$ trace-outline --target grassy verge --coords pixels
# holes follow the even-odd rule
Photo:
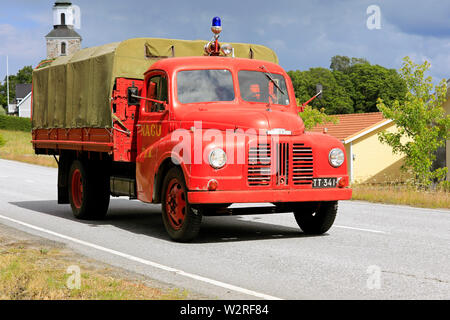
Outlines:
[[[0,148],[0,158],[4,159],[24,162],[34,164],[52,167],[57,167],[56,162],[52,156],[40,155],[36,155],[33,150],[31,142],[32,138],[31,136],[31,132],[16,131],[6,130],[0,130],[0,136],[2,136],[4,143]]]
[[[373,185],[359,184],[352,186],[353,192],[352,200],[362,200],[372,202],[406,205],[427,208],[443,208],[450,209],[450,193],[443,190],[427,191],[414,189],[414,188],[401,185]]]
[[[169,300],[186,299],[189,294],[185,291],[174,289],[163,289],[148,286],[139,281],[123,279],[117,276],[118,271],[83,262],[83,259],[67,249],[56,248],[49,245],[35,247],[40,242],[17,240],[11,240],[11,236],[6,237],[2,235],[0,230],[0,299],[13,300],[149,300]],[[72,265],[80,267],[80,287],[76,289],[69,289],[70,283],[75,283],[69,278],[74,276],[67,272],[67,268]]]

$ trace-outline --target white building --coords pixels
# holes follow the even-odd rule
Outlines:
[[[17,104],[18,113],[19,117],[30,118],[31,118],[31,97],[32,93],[31,92]]]

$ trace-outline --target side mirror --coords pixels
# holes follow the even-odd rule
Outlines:
[[[323,86],[321,84],[317,84],[316,87],[316,93],[318,98],[320,99],[324,98],[322,97],[323,93]]]
[[[139,106],[140,104],[140,100],[138,97],[139,93],[139,89],[135,86],[134,82],[133,82],[131,87],[128,87],[128,93],[127,95],[128,105],[133,106]]]

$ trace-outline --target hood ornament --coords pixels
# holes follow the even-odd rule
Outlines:
[[[283,128],[274,128],[276,129],[269,130],[267,131],[267,135],[292,135],[292,132]]]

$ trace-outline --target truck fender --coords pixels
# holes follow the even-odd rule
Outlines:
[[[186,184],[188,181],[188,170],[186,164],[182,160],[177,154],[173,154],[173,157],[176,159],[175,164],[172,158],[172,152],[168,152],[162,155],[157,164],[155,172],[153,190],[152,203],[161,203],[161,190],[163,181],[165,176],[170,169],[174,167],[180,167],[182,171],[185,178]]]

